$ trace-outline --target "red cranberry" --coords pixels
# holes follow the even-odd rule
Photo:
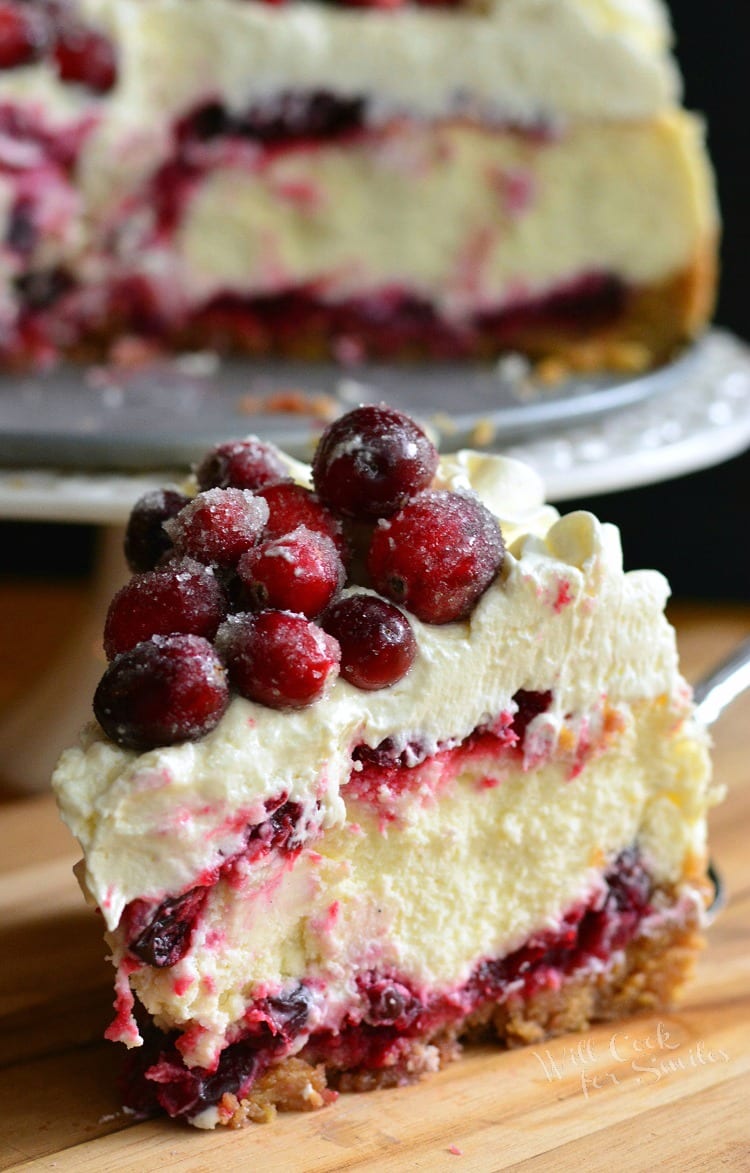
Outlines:
[[[288,479],[289,471],[278,452],[272,445],[264,443],[255,437],[225,442],[214,447],[204,458],[195,472],[200,490],[231,487],[253,490],[283,479]]]
[[[154,635],[191,634],[212,639],[226,614],[226,603],[223,591],[212,571],[192,559],[181,559],[159,569],[136,575],[116,593],[109,607],[104,630],[104,650],[109,660]]]
[[[200,493],[173,518],[165,523],[165,528],[177,551],[203,562],[227,567],[235,565],[242,554],[256,544],[268,518],[268,507],[263,499],[248,491],[233,488],[223,489],[217,488]]]
[[[438,624],[467,618],[481,596],[499,572],[504,558],[504,545],[497,519],[477,498],[444,490],[423,492],[393,518],[382,522],[375,529],[368,557],[368,569],[376,589],[411,610],[424,622]]]
[[[315,617],[327,606],[343,585],[345,575],[344,568],[333,541],[324,535],[300,526],[290,534],[263,542],[243,555],[237,566],[237,573],[243,583],[250,602],[257,610],[270,608],[300,612],[310,618]]]
[[[72,22],[63,26],[58,32],[54,53],[58,73],[62,81],[81,84],[100,94],[110,90],[115,83],[117,72],[115,55],[111,41],[100,33]]]
[[[397,682],[409,671],[417,652],[417,643],[407,618],[397,607],[373,595],[357,594],[334,601],[320,618],[321,626],[338,640],[341,650],[340,672],[343,678],[360,689],[371,690],[387,687]]]
[[[167,489],[154,490],[143,495],[133,507],[127,525],[124,543],[125,556],[131,571],[142,572],[153,569],[164,555],[172,548],[172,543],[162,524],[173,517],[189,502],[189,498],[177,490]]]
[[[385,405],[359,407],[335,421],[323,433],[315,454],[312,467],[314,484],[321,498],[334,512],[348,517],[374,519],[395,514],[411,498],[430,484],[437,466],[438,456],[434,445],[410,417]]]
[[[260,489],[256,495],[263,498],[269,507],[269,514],[264,536],[270,538],[283,536],[301,525],[314,532],[322,533],[333,540],[346,566],[349,560],[349,553],[341,522],[332,515],[313,492],[291,481],[284,481]]]
[[[513,699],[517,706],[517,710],[513,717],[512,730],[516,737],[518,746],[522,746],[527,728],[531,721],[549,708],[552,701],[552,691],[536,691],[520,689],[514,694]]]
[[[216,643],[228,666],[231,682],[241,695],[266,706],[277,709],[306,707],[324,696],[338,674],[340,651],[336,641],[304,616],[283,611],[268,610],[258,613],[243,613],[230,617],[218,631]]]
[[[94,712],[105,733],[120,746],[140,751],[203,737],[216,726],[228,706],[229,694],[226,670],[209,642],[194,635],[153,636],[119,656],[109,665],[96,690],[94,698]]]
[[[0,69],[9,69],[28,64],[38,59],[43,53],[47,45],[48,35],[43,15],[28,5],[19,6],[11,3],[0,3]]]
[[[193,931],[204,904],[209,889],[197,886],[178,898],[167,898],[157,908],[141,931],[129,944],[129,951],[149,965],[159,968],[172,967],[189,951]]]

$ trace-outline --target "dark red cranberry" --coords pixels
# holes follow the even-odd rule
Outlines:
[[[315,487],[322,500],[336,513],[351,518],[374,519],[393,515],[431,482],[437,466],[438,456],[435,447],[414,421],[403,413],[381,404],[377,406],[362,406],[337,419],[324,431],[314,456],[312,468]]]
[[[35,248],[38,238],[38,230],[35,222],[33,201],[27,197],[22,197],[17,200],[11,209],[6,230],[5,241],[7,247],[22,257],[29,257]]]
[[[165,523],[165,529],[176,550],[204,563],[228,567],[235,566],[242,554],[256,544],[268,519],[268,507],[263,498],[248,491],[234,488],[222,489],[217,488],[200,493],[174,517]]]
[[[549,690],[541,692],[521,689],[514,695],[513,700],[518,707],[512,722],[512,730],[518,739],[517,744],[522,745],[526,730],[530,722],[536,717],[548,709],[552,700],[552,694]]]
[[[117,68],[113,45],[107,37],[96,31],[75,23],[65,23],[58,31],[54,53],[58,73],[62,81],[81,84],[98,93],[105,93],[111,89],[116,80]]]
[[[369,1005],[366,1017],[367,1022],[375,1026],[394,1026],[401,1030],[406,1029],[419,1012],[419,1003],[411,991],[401,983],[387,979],[370,977],[369,981],[362,981],[363,993]]]
[[[281,537],[302,525],[310,530],[324,534],[333,540],[345,565],[349,564],[349,554],[341,523],[323,504],[313,492],[291,481],[284,481],[262,488],[256,495],[263,498],[268,505],[269,513],[264,536],[268,538]]]
[[[306,1025],[310,1009],[311,999],[309,990],[303,985],[299,985],[288,994],[275,996],[267,998],[267,1004],[270,1011],[275,1033],[281,1034],[286,1042],[291,1042]]]
[[[333,541],[325,535],[311,531],[301,525],[290,534],[263,542],[242,556],[237,567],[237,573],[244,585],[250,605],[259,610],[269,608],[299,612],[312,619],[319,614],[330,602],[343,585],[345,575],[344,568]]]
[[[341,650],[340,672],[343,678],[360,689],[371,690],[384,688],[397,682],[408,672],[417,654],[417,644],[410,624],[405,615],[394,605],[373,595],[356,594],[334,601],[320,618],[321,626],[338,640]]]
[[[105,733],[122,747],[141,751],[185,741],[199,739],[216,726],[230,701],[226,671],[211,645],[203,638],[191,635],[153,636],[119,656],[109,665],[96,690],[94,698],[94,712]]]
[[[240,694],[249,699],[276,709],[306,707],[323,697],[337,676],[340,654],[337,642],[303,615],[282,611],[269,610],[258,613],[243,613],[230,617],[218,631],[216,643],[228,666],[231,682]]]
[[[439,624],[467,618],[483,593],[498,574],[504,560],[504,544],[497,519],[476,497],[443,490],[431,490],[424,492],[407,504],[402,511],[390,520],[381,522],[375,529],[368,557],[368,568],[374,587],[383,594],[412,611],[426,623]]]
[[[48,39],[48,30],[43,14],[37,11],[29,4],[21,5],[9,3],[0,3],[0,69],[10,69],[28,64],[38,59],[47,47]]]
[[[205,901],[207,888],[198,887],[177,898],[167,899],[160,904],[146,926],[129,945],[130,952],[147,964],[159,968],[170,967],[177,963],[188,951],[194,927]]]
[[[198,485],[201,490],[232,487],[253,490],[289,477],[289,471],[277,450],[271,445],[263,442],[256,437],[249,437],[245,439],[225,442],[214,447],[202,460],[196,471]]]
[[[173,517],[189,502],[189,498],[177,490],[167,488],[154,490],[143,495],[133,507],[127,525],[124,543],[125,556],[131,571],[142,572],[153,569],[164,555],[172,548],[172,543],[162,524]]]
[[[211,640],[226,614],[226,601],[221,587],[210,569],[190,559],[181,559],[155,570],[136,575],[116,593],[109,607],[104,630],[104,650],[109,660],[154,635],[193,634]]]

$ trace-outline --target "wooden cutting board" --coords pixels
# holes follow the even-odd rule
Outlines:
[[[84,906],[70,870],[78,855],[48,796],[0,804],[0,1168],[113,1171],[118,1170],[259,1170],[285,1173],[372,1169],[527,1170],[750,1170],[750,696],[743,697],[715,729],[717,777],[729,786],[728,798],[712,815],[712,855],[727,887],[728,902],[708,932],[708,945],[680,1008],[514,1052],[475,1049],[445,1071],[413,1087],[341,1099],[319,1113],[280,1116],[275,1123],[236,1132],[201,1133],[166,1120],[135,1124],[121,1110],[115,1088],[119,1050],[100,1040],[111,1011],[111,969],[104,959],[100,919]],[[685,671],[693,678],[718,659],[750,626],[747,609],[676,611]]]

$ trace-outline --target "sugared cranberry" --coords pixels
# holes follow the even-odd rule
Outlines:
[[[101,33],[76,23],[64,23],[58,32],[54,53],[58,73],[62,81],[81,84],[100,94],[110,90],[115,83],[117,72],[115,53],[111,41]]]
[[[116,593],[109,607],[104,630],[104,650],[109,660],[154,635],[192,634],[212,640],[227,611],[224,593],[215,576],[207,567],[190,559],[181,559],[155,570],[136,575]]]
[[[440,624],[468,617],[478,600],[499,572],[504,558],[504,544],[497,519],[477,498],[444,490],[428,490],[419,495],[392,519],[380,523],[375,529],[368,557],[368,569],[376,590],[413,611],[425,623]]]
[[[216,643],[228,666],[231,682],[240,694],[249,699],[276,709],[306,707],[324,696],[338,673],[340,650],[335,640],[303,615],[282,611],[267,610],[259,613],[243,613],[229,618],[218,631]]]
[[[143,495],[135,504],[128,520],[124,542],[125,556],[131,571],[142,572],[153,569],[164,555],[172,548],[172,543],[162,524],[176,515],[189,501],[188,497],[175,489],[157,489]]]
[[[38,59],[45,50],[48,40],[48,33],[46,23],[42,14],[36,11],[29,5],[20,5],[9,3],[0,3],[0,69],[9,69],[28,64]]]
[[[206,888],[198,887],[177,898],[167,899],[160,904],[146,926],[129,945],[130,952],[149,965],[159,968],[170,967],[177,963],[188,951],[193,930],[208,893]]]
[[[202,460],[196,471],[196,476],[199,488],[205,490],[216,487],[223,488],[231,487],[254,490],[283,479],[288,479],[289,471],[277,450],[271,445],[263,442],[256,437],[249,437],[245,439],[225,442],[214,447]]]
[[[259,610],[270,608],[300,612],[310,618],[314,618],[328,605],[343,585],[345,575],[344,568],[333,541],[327,536],[300,526],[290,534],[263,542],[243,555],[237,566],[237,573],[244,586],[250,604]]]
[[[95,691],[94,712],[105,733],[120,746],[140,751],[188,740],[198,740],[216,726],[228,705],[229,695],[226,671],[211,645],[203,638],[191,635],[153,636],[119,656],[109,666]]]
[[[360,689],[371,690],[384,688],[397,682],[409,671],[417,652],[416,640],[407,617],[394,605],[373,595],[357,594],[334,601],[319,619],[322,627],[337,639],[341,649],[341,661],[340,670],[342,677]]]
[[[164,527],[176,550],[204,563],[228,567],[235,566],[242,554],[256,544],[268,519],[268,507],[263,498],[248,491],[234,488],[223,489],[217,488],[200,493],[174,517],[165,523]]]
[[[322,500],[336,513],[347,517],[376,519],[394,514],[411,498],[430,484],[436,470],[438,458],[434,445],[410,417],[385,405],[359,407],[336,420],[323,433],[314,457],[312,468],[315,487]]]
[[[270,538],[283,536],[301,525],[314,532],[322,533],[333,540],[346,566],[350,556],[341,523],[322,503],[315,493],[291,481],[286,481],[263,487],[256,495],[263,498],[268,505],[269,513],[264,536]]]

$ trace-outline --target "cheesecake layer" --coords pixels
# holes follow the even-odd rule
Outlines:
[[[520,948],[531,935],[556,928],[567,909],[596,902],[601,892],[603,866],[637,842],[653,884],[676,889],[705,855],[705,748],[685,723],[685,707],[666,703],[610,711],[606,727],[592,715],[587,721],[589,748],[576,773],[575,758],[562,753],[540,767],[523,769],[523,751],[503,748],[493,736],[394,773],[383,769],[364,802],[355,772],[341,791],[347,810],[343,824],[308,839],[298,850],[275,851],[244,866],[242,859],[207,893],[184,956],[170,967],[132,967],[130,918],[109,938],[116,961],[125,959],[137,998],[163,1030],[184,1032],[179,1048],[188,1066],[211,1067],[254,1001],[265,996],[283,997],[303,983],[309,990],[308,1030],[339,1030],[344,1017],[360,1011],[359,977],[369,971],[397,975],[425,1001],[464,986],[480,958],[499,958]],[[527,761],[539,731],[530,725],[524,739]],[[122,1022],[121,1042],[135,1043],[132,1024]]]

